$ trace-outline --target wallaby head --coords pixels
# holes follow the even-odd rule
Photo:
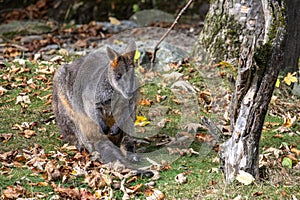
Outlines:
[[[114,50],[108,47],[107,48],[107,54],[110,60],[110,64],[108,68],[108,75],[109,81],[113,88],[117,91],[126,99],[127,99],[131,98],[138,86],[137,87],[137,82],[134,71],[134,56],[136,51],[136,47],[135,42],[131,41],[128,45],[125,51],[125,53],[121,54],[120,54]]]

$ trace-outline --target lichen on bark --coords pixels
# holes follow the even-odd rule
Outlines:
[[[203,30],[200,34],[194,52],[197,58],[198,55],[204,51],[206,57],[204,61],[211,63],[215,63],[219,62],[223,60],[229,60],[236,65],[239,57],[240,47],[242,40],[241,36],[243,24],[233,15],[235,8],[232,8],[233,11],[229,11],[229,7],[233,7],[232,3],[228,3],[221,1],[217,3],[211,5],[210,10],[205,18],[205,22]]]

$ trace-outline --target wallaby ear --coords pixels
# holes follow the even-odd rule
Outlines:
[[[111,67],[116,68],[117,68],[118,64],[119,58],[121,55],[117,52],[109,47],[107,47],[107,54],[110,60],[111,66]]]
[[[109,47],[107,47],[107,54],[110,60],[111,61],[118,60],[118,57],[122,56],[117,52]]]
[[[133,60],[135,55],[136,49],[136,44],[133,40],[129,42],[128,46],[127,46],[124,54],[123,55],[127,57],[131,60]]]

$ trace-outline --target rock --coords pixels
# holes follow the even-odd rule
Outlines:
[[[42,40],[43,38],[43,36],[39,35],[28,35],[30,36],[26,36],[22,37],[20,41],[22,44],[29,43],[35,40]]]
[[[110,33],[118,33],[118,32],[134,28],[138,27],[138,26],[135,22],[127,20],[121,20],[119,25],[113,24],[109,22],[99,22],[97,23],[103,25],[102,29],[104,30],[102,31],[106,31]]]
[[[130,17],[130,21],[131,20],[135,22],[139,25],[143,26],[147,26],[151,24],[151,23],[160,22],[164,22],[171,23],[175,20],[174,19],[173,15],[170,14],[156,9],[151,9],[147,10],[143,10],[136,13]]]
[[[144,68],[149,69],[151,64],[149,55],[153,53],[154,48],[160,39],[163,34],[167,31],[167,29],[156,27],[143,27],[141,28],[136,28],[131,30],[127,30],[118,34],[114,35],[110,38],[106,40],[101,40],[98,44],[98,50],[102,51],[106,51],[106,45],[110,46],[117,51],[123,51],[119,50],[125,47],[127,43],[131,40],[135,40],[138,48],[141,54],[140,63]],[[172,30],[168,36],[164,40],[160,45],[156,55],[156,60],[154,68],[159,71],[161,70],[166,71],[170,70],[168,64],[181,62],[185,58],[189,58],[192,52],[194,45],[196,41],[196,37],[181,33],[177,31]],[[69,53],[72,54],[72,52]]]
[[[297,96],[300,97],[300,83],[294,83],[294,84],[293,88],[292,93]]]
[[[54,23],[47,21],[49,22],[44,21],[30,20],[24,20],[20,21],[13,21],[7,24],[4,24],[0,25],[0,35],[12,36],[13,35],[21,35],[19,34],[26,35],[32,35],[34,34],[39,35],[39,34],[51,32],[57,29],[57,24],[53,22]]]

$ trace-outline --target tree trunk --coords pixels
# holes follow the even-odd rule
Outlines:
[[[286,48],[284,54],[283,69],[285,73],[290,72],[294,72],[298,71],[298,64],[300,52],[300,1],[298,0],[286,0],[287,10],[287,31],[288,33],[286,43]],[[294,45],[289,45],[289,44],[293,44]]]
[[[207,16],[204,29],[199,38],[197,49],[206,49],[206,57],[211,61],[218,62],[222,60],[229,60],[238,66],[238,74],[230,109],[231,137],[226,141],[220,145],[221,168],[223,169],[227,183],[231,182],[241,171],[247,172],[258,178],[259,143],[265,116],[268,108],[279,72],[283,67],[283,55],[286,43],[286,4],[285,0],[281,1],[269,0],[254,0],[250,1],[234,0],[215,0]],[[209,130],[213,130],[210,126]]]

